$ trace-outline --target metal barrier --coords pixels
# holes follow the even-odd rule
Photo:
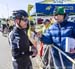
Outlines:
[[[47,44],[46,49],[42,58],[43,64],[44,62],[45,69],[51,69],[50,62],[53,60],[53,63],[54,67],[52,68],[57,69],[59,68],[56,66],[56,65],[53,53],[52,48],[53,47],[58,50],[61,63],[62,67],[62,69],[66,69],[64,65],[63,60],[61,54],[62,54],[69,60],[73,63],[72,68],[73,69],[75,69],[75,60],[70,57],[60,49],[56,46],[52,45],[48,45]],[[46,67],[45,65],[45,60],[44,59],[47,53],[48,53],[48,63]],[[52,57],[52,60],[51,59]]]

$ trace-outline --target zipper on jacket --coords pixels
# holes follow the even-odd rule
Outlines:
[[[61,26],[62,25],[58,24],[59,31],[58,36],[59,34],[59,44],[60,42],[59,46],[61,46]]]

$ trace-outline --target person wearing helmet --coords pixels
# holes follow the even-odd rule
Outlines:
[[[72,58],[75,58],[75,49],[71,50],[72,51],[67,51],[65,50],[66,46],[66,40],[67,38],[71,38],[75,39],[75,23],[70,22],[66,20],[66,12],[64,7],[57,7],[55,11],[54,10],[54,14],[56,21],[56,23],[52,23],[54,24],[50,26],[44,33],[45,34],[42,34],[38,33],[38,37],[40,37],[40,40],[45,44],[53,44],[58,47],[69,56]],[[53,54],[55,61],[55,62],[57,69],[63,69],[60,61],[59,54],[58,49],[57,51],[54,47],[52,50],[53,50]],[[72,62],[65,57],[65,56],[61,54],[63,60],[64,66],[65,64],[65,69],[72,69]]]
[[[27,34],[28,24],[29,20],[28,19],[28,15],[26,11],[22,10],[18,10],[13,12],[13,17],[15,24],[15,25],[14,29],[10,32],[9,37],[9,42],[11,47],[12,53],[12,57],[13,65],[14,69],[32,69],[32,64],[29,56],[31,55],[32,56],[36,56],[36,51],[34,52],[35,51],[30,51],[29,48],[30,46],[36,50],[36,47],[35,49],[33,45],[28,38]]]

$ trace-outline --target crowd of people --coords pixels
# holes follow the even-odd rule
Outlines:
[[[14,21],[11,19],[7,19],[3,18],[2,20],[1,18],[0,25],[0,29],[3,35],[5,34],[9,34],[13,28],[14,26]]]

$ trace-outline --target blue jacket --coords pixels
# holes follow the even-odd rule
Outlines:
[[[55,44],[56,45],[64,51],[65,51],[65,46],[66,42],[65,44],[66,37],[70,37],[75,38],[75,23],[69,22],[65,20],[66,21],[64,21],[61,23],[60,24],[56,23],[51,26],[50,27],[47,31],[46,29],[46,32],[42,35],[41,40],[43,43],[48,44]]]

